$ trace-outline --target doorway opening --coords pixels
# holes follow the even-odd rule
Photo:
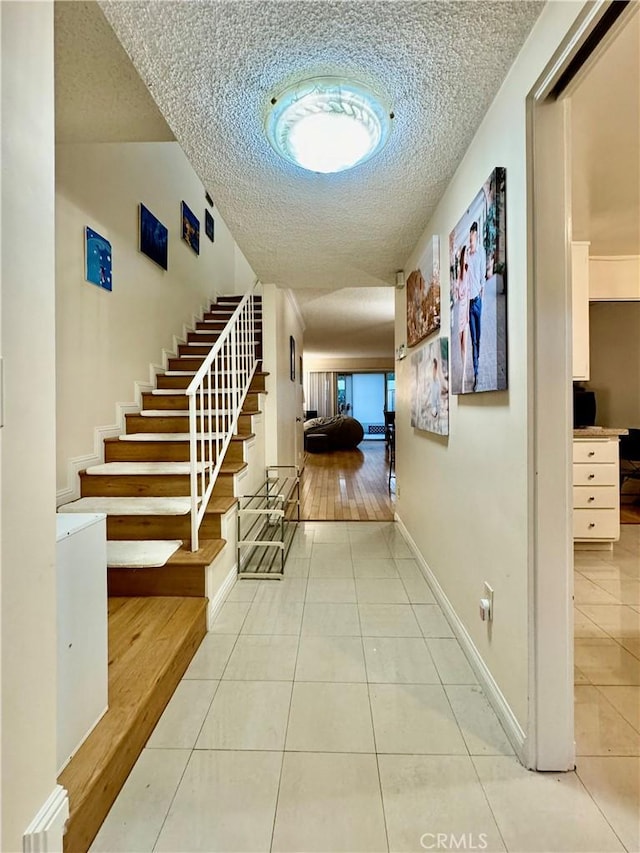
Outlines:
[[[635,120],[629,110],[615,106],[638,78],[636,46],[634,74],[628,67],[621,85],[605,84],[598,98],[599,110],[613,109],[610,124],[604,116],[577,115],[580,102],[608,59],[620,60],[623,54],[621,38],[639,23],[631,4],[596,3],[584,10],[569,38],[545,71],[528,99],[531,197],[531,264],[533,317],[545,319],[533,327],[531,421],[536,425],[530,454],[535,475],[532,491],[532,571],[529,582],[533,604],[530,709],[532,719],[530,765],[539,770],[574,769],[577,757],[579,776],[581,755],[610,755],[604,731],[599,736],[601,742],[594,745],[593,734],[600,724],[587,719],[586,714],[603,715],[601,702],[609,701],[604,713],[609,719],[616,710],[589,674],[602,679],[603,666],[594,664],[599,641],[619,658],[629,652],[635,669],[639,659],[614,638],[615,625],[604,626],[587,615],[596,616],[599,608],[613,620],[611,607],[625,607],[624,602],[612,603],[606,581],[613,573],[624,574],[625,560],[638,559],[640,540],[634,532],[590,552],[576,551],[574,587],[574,526],[579,540],[585,538],[578,529],[582,516],[580,488],[574,490],[575,460],[572,379],[589,379],[575,370],[577,353],[585,349],[589,328],[589,288],[579,271],[591,269],[594,240],[621,239],[621,224],[604,226],[604,209],[613,189],[625,142],[619,129],[594,162],[594,178],[601,174],[601,183],[590,188],[586,182],[596,140],[613,130],[613,118]],[[574,707],[574,662],[578,664],[578,695],[581,691],[590,698]],[[611,206],[612,216],[623,211],[629,224],[629,207],[620,202]],[[635,180],[628,174],[620,186],[623,197]],[[640,234],[640,205],[635,201],[635,235]],[[575,310],[582,282],[583,312]],[[593,488],[585,500],[597,500]],[[581,607],[579,597],[592,598]],[[632,147],[637,165],[637,141]],[[578,637],[574,656],[574,628]],[[592,130],[577,127],[586,122]],[[592,559],[579,556],[591,552]]]
[[[385,413],[395,411],[395,374],[391,372],[352,372],[336,374],[336,391],[337,413],[353,417],[362,424],[364,431],[364,440],[385,441]]]

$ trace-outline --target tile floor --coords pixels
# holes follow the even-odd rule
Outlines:
[[[626,532],[614,555],[579,556],[576,562],[576,602],[583,634],[576,642],[576,717],[579,759],[576,774],[534,774],[522,768],[410,552],[393,523],[340,523],[301,524],[287,563],[287,578],[282,582],[242,580],[236,584],[173,697],[92,846],[92,851],[208,851],[289,851],[303,853],[467,849],[541,853],[638,850],[638,712],[640,681],[637,625],[640,532]]]
[[[577,774],[627,849],[631,851],[640,851],[640,525],[623,524],[620,541],[612,551],[575,551],[575,575],[574,592],[575,614],[575,724],[577,755]]]

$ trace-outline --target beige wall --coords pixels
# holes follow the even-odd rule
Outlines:
[[[528,498],[531,485],[528,467],[528,361],[530,326],[527,286],[527,189],[525,99],[580,10],[582,3],[548,3],[485,118],[419,242],[403,268],[411,270],[432,234],[440,235],[443,300],[442,334],[449,336],[448,236],[495,166],[507,167],[507,253],[509,277],[508,318],[509,391],[451,398],[450,437],[446,439],[410,428],[410,356],[396,365],[397,455],[398,513],[442,587],[524,731],[528,727],[528,673],[529,639],[528,563],[529,557]],[[478,607],[485,579],[495,589],[495,612],[491,630],[479,619]],[[405,341],[405,291],[396,292],[396,347]]]
[[[245,293],[252,289],[256,281],[256,277],[254,272],[249,263],[237,245],[234,245],[234,276],[235,294]]]
[[[1,338],[4,367],[4,425],[0,431],[2,485],[0,555],[1,579],[1,826],[0,850],[21,851],[23,833],[56,785],[56,599],[55,572],[55,384],[54,269],[54,104],[53,81],[53,3],[1,2],[0,7],[2,96],[2,245]]]
[[[270,373],[266,386],[268,393],[265,399],[265,412],[266,460],[267,464],[289,465],[302,463],[303,450],[302,445],[302,385],[299,380],[299,356],[303,354],[303,328],[301,320],[287,292],[272,284],[263,286],[264,344],[264,369]],[[290,336],[294,337],[296,344],[296,377],[293,383],[290,377]]]
[[[596,392],[597,410],[597,423],[603,426],[640,428],[640,302],[603,302],[590,304],[590,381],[587,386]]]
[[[179,335],[212,296],[246,289],[254,277],[220,216],[214,208],[215,242],[211,243],[204,233],[205,202],[203,186],[176,142],[148,143],[68,144],[56,146],[56,290],[58,430],[57,466],[59,490],[74,484],[68,468],[69,460],[94,452],[95,427],[116,423],[116,403],[134,401],[134,381],[149,382],[150,364],[162,365],[162,349],[173,349],[173,335]],[[111,241],[113,252],[113,291],[109,293],[84,280],[84,227],[88,225]],[[169,228],[168,271],[162,269],[138,251],[138,206],[141,201]],[[183,199],[201,221],[199,257],[181,240],[180,205]]]
[[[317,371],[322,372],[359,372],[378,371],[393,372],[395,369],[394,357],[382,358],[317,358],[309,357],[305,359],[304,368],[305,372],[313,372]]]

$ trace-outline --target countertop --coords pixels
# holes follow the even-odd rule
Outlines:
[[[593,426],[595,427],[590,427],[575,429],[573,431],[574,438],[607,438],[628,435],[628,429],[624,428],[615,428],[601,427]]]

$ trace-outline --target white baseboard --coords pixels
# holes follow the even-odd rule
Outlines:
[[[209,631],[215,619],[223,605],[228,594],[236,581],[238,572],[235,562],[225,577],[220,586],[210,599],[207,610],[207,630]]]
[[[80,498],[80,483],[79,472],[90,466],[101,464],[104,460],[104,442],[105,438],[117,437],[125,432],[125,417],[127,413],[136,413],[140,411],[139,403],[116,403],[116,423],[110,425],[95,427],[94,432],[94,449],[92,453],[69,459],[67,466],[67,485],[56,492],[56,507]]]
[[[395,519],[402,534],[410,548],[447,620],[462,648],[477,679],[493,709],[498,717],[519,759],[527,767],[529,763],[527,737],[516,717],[468,632],[410,534],[399,516],[395,514]]]
[[[69,816],[69,802],[67,790],[57,785],[26,830],[23,836],[23,853],[62,853],[63,847],[63,836],[66,822]]]

